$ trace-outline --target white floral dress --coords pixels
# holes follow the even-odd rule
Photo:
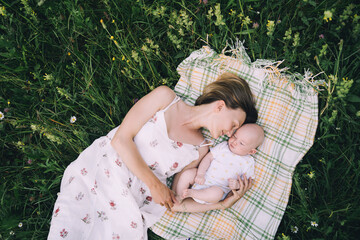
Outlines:
[[[128,240],[147,239],[147,228],[153,225],[163,215],[165,208],[153,202],[148,187],[130,172],[119,156],[109,143],[117,130],[117,127],[104,136],[99,138],[80,154],[78,158],[67,167],[62,178],[60,192],[55,204],[48,239],[124,239]],[[168,136],[164,113],[169,107],[181,98],[177,97],[168,107],[159,111],[143,126],[134,139],[136,145],[141,155],[149,167],[162,182],[166,184],[166,178],[178,172],[191,162],[199,158],[198,146],[172,141]]]

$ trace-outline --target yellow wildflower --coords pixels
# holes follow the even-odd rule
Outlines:
[[[272,36],[274,32],[275,28],[275,21],[271,20],[268,20],[268,22],[266,26],[267,28],[267,34],[268,36]]]
[[[311,172],[307,174],[309,177],[311,179],[315,177],[315,172],[313,171],[309,171]]]
[[[328,10],[324,11],[324,17],[323,18],[326,22],[331,21],[332,21],[333,14],[332,11]]]
[[[229,15],[232,15],[230,16],[237,14],[235,13],[237,12],[232,9],[230,9]]]
[[[69,52],[66,54],[69,56],[72,54]]]
[[[106,26],[102,18],[100,21],[100,23],[101,23],[103,28],[106,29]]]
[[[109,38],[112,40],[115,38],[112,36]]]
[[[115,57],[114,58],[113,56],[112,61],[115,61]]]
[[[242,25],[248,25],[252,22],[249,17],[250,16],[246,16],[242,21]]]
[[[118,47],[120,47],[117,41],[115,40],[114,39],[114,44]]]
[[[4,6],[1,6],[0,9],[0,13],[2,16],[6,16],[6,10]]]
[[[49,74],[45,73],[44,78],[44,80],[52,80],[53,78],[52,74]]]

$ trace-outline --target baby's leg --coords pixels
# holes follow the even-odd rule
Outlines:
[[[190,186],[194,184],[194,180],[197,172],[197,169],[196,168],[192,168],[184,171],[181,175],[179,179],[175,190],[177,197],[176,195],[177,200],[181,202],[185,197],[182,195],[184,195],[184,191],[188,189]]]
[[[215,203],[219,202],[222,198],[224,193],[222,189],[219,187],[215,186],[211,186],[211,187],[203,189],[188,189],[184,190],[184,198],[189,197],[190,197],[203,201],[210,203]]]

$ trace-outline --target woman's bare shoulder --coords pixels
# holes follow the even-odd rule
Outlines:
[[[174,91],[170,88],[167,86],[164,85],[160,86],[154,89],[153,92],[157,94],[157,95],[161,95],[165,97],[167,97],[174,98],[176,95]]]
[[[166,86],[160,86],[156,88],[152,91],[153,97],[154,97],[159,100],[166,106],[173,101],[176,95],[174,91],[168,87]]]

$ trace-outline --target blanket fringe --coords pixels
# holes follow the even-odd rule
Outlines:
[[[281,68],[279,67],[285,60],[278,61],[262,59],[258,59],[254,62],[252,62],[246,51],[244,44],[245,41],[242,41],[238,39],[234,40],[230,39],[226,44],[226,47],[222,51],[222,55],[228,54],[232,57],[240,60],[252,67],[264,71],[265,75],[264,81],[261,82],[259,87],[263,88],[264,87],[269,84],[280,83],[281,85],[286,84],[292,84],[296,92],[307,95],[312,95],[317,94],[326,83],[324,79],[315,80],[316,76],[317,77],[324,72],[321,72],[315,75],[308,69],[304,69],[304,74],[294,73],[290,72],[288,67]],[[221,70],[225,70],[224,68]]]

